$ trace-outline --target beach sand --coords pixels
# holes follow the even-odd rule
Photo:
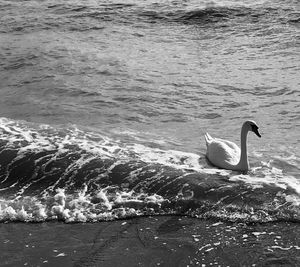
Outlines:
[[[257,224],[229,223],[205,220],[176,216],[158,216],[154,217],[143,217],[105,222],[68,224],[57,222],[33,223],[6,223],[0,224],[0,266],[54,266],[59,267],[78,266],[300,266],[300,225],[295,223],[275,223]]]

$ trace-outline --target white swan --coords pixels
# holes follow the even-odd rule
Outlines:
[[[246,121],[243,125],[241,131],[241,149],[234,143],[223,139],[213,138],[207,133],[205,135],[207,150],[206,156],[211,163],[216,166],[225,169],[246,172],[249,170],[249,165],[247,151],[247,137],[248,131],[253,131],[258,137],[262,137],[261,136],[258,130],[258,127],[254,121]]]

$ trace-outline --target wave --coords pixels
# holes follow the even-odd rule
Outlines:
[[[116,219],[144,215],[174,214],[191,216],[199,218],[210,218],[231,221],[256,222],[279,221],[300,221],[299,207],[300,203],[300,180],[277,167],[281,165],[293,167],[298,172],[298,158],[276,158],[277,162],[259,162],[259,155],[253,169],[246,175],[235,172],[217,169],[207,164],[204,155],[148,147],[142,144],[121,142],[94,132],[83,131],[76,127],[62,128],[55,128],[48,125],[37,125],[5,118],[0,118],[0,222],[15,221],[35,222],[53,220],[61,220],[67,222],[91,222]],[[287,160],[289,165],[284,164]]]
[[[47,30],[54,29],[66,29],[70,31],[82,31],[101,30],[112,25],[108,22],[121,25],[147,23],[145,24],[162,23],[171,23],[190,24],[202,26],[211,25],[215,27],[218,25],[222,27],[227,26],[234,26],[229,22],[242,23],[275,23],[273,22],[297,24],[299,21],[299,14],[293,6],[294,4],[289,5],[284,3],[270,6],[267,2],[255,2],[250,4],[246,4],[242,2],[230,1],[217,4],[213,2],[207,3],[203,2],[189,3],[190,4],[178,2],[171,5],[168,0],[167,2],[157,3],[144,2],[139,4],[117,3],[88,3],[84,4],[72,3],[64,3],[48,5],[47,3],[43,3],[34,7],[30,5],[21,6],[24,8],[24,15],[21,20],[15,20],[19,13],[15,13],[20,7],[16,4],[11,4],[9,11],[10,19],[8,24],[0,28],[0,32],[28,32],[39,29]],[[42,12],[43,16],[39,16]]]
[[[277,8],[266,7],[246,6],[239,5],[221,6],[215,5],[201,6],[199,7],[194,6],[186,9],[176,8],[162,8],[161,10],[153,9],[146,9],[139,12],[139,17],[152,22],[152,23],[157,22],[175,23],[189,24],[203,26],[211,25],[215,27],[219,24],[223,28],[225,25],[232,26],[232,21],[239,23],[252,23],[272,21],[276,21],[283,11]]]

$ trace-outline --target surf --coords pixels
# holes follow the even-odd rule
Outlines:
[[[257,156],[255,165],[247,175],[238,172],[222,170],[209,165],[205,159],[205,155],[173,150],[166,150],[158,148],[152,148],[140,143],[126,143],[95,132],[85,131],[75,126],[69,127],[55,127],[44,124],[37,124],[0,118],[0,221],[5,222],[11,221],[38,222],[53,220],[68,222],[93,222],[140,216],[157,215],[185,215],[198,218],[212,218],[228,221],[257,222],[278,221],[300,221],[299,209],[300,201],[299,180],[292,175],[286,173],[271,162],[265,163]]]

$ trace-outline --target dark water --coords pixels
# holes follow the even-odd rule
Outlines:
[[[1,200],[0,220],[5,221],[42,221],[46,220],[83,221],[94,221],[153,214],[184,214],[202,218],[218,218],[231,221],[262,222],[269,221],[299,221],[300,189],[300,110],[299,71],[300,9],[298,1],[126,1],[0,1],[0,100],[0,156]],[[263,137],[259,140],[251,135],[249,139],[249,151],[251,170],[247,175],[216,169],[206,163],[203,134],[207,131],[213,135],[239,142],[239,132],[242,121],[253,118],[260,127]]]

